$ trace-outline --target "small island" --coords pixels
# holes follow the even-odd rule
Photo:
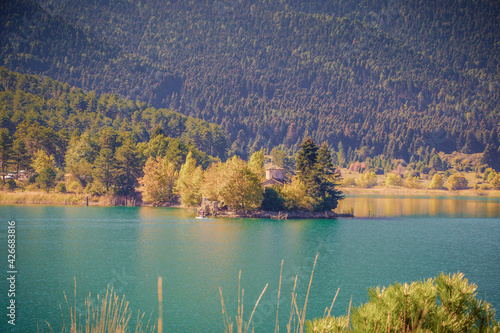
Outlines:
[[[339,174],[335,172],[330,151],[326,142],[319,147],[311,138],[306,138],[302,143],[296,157],[296,167],[295,174],[289,173],[283,168],[271,163],[264,168],[264,150],[254,152],[247,163],[236,157],[210,168],[205,176],[205,181],[200,187],[202,198],[200,210],[205,214],[216,216],[285,219],[313,218],[330,219],[338,217],[352,217],[352,214],[339,214],[334,212],[339,200],[343,200],[343,195],[337,188],[340,183]]]

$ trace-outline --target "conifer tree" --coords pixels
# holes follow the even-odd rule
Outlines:
[[[342,193],[334,188],[339,185],[339,181],[338,176],[335,172],[330,151],[327,143],[325,141],[321,146],[318,151],[316,167],[317,168],[318,192],[318,196],[315,210],[322,211],[328,211],[336,208],[339,200],[343,198]]]
[[[106,191],[109,191],[110,187],[114,185],[115,176],[114,171],[116,165],[116,161],[112,150],[108,148],[102,148],[99,155],[96,159],[94,164],[94,168],[92,172],[93,177],[103,184],[106,188]]]
[[[483,152],[482,162],[497,170],[500,170],[500,155],[495,145],[493,144],[488,144],[485,149],[484,154]]]
[[[0,130],[0,154],[1,172],[5,172],[6,169],[13,152],[12,149],[13,145],[13,141],[9,133],[8,129],[4,128],[3,128],[1,129]]]
[[[19,172],[19,170],[25,169],[29,167],[30,163],[30,155],[29,155],[24,142],[22,139],[18,138],[19,139],[14,140],[13,147],[12,160],[14,163],[16,167],[16,172]]]
[[[297,153],[296,162],[296,166],[298,179],[304,183],[308,189],[308,193],[314,193],[316,190],[317,166],[316,166],[318,154],[318,147],[311,137],[307,137],[300,145],[301,149]]]
[[[305,186],[307,195],[312,198],[315,203],[313,209],[317,211],[328,211],[336,208],[338,201],[342,199],[342,193],[334,188],[338,185],[338,180],[333,168],[332,158],[327,143],[323,143],[320,149],[309,136],[301,145],[301,148],[297,154],[297,179]]]
[[[139,176],[141,171],[140,164],[140,160],[134,142],[129,138],[116,150],[115,159],[116,157],[115,190],[117,194],[126,195],[134,193],[138,183],[137,179]]]

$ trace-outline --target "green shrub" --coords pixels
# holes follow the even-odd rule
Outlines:
[[[281,211],[285,209],[285,200],[280,194],[279,188],[269,187],[264,188],[263,199],[261,206],[262,209],[268,211]]]
[[[356,181],[356,184],[361,187],[365,188],[369,188],[374,187],[377,183],[377,178],[374,172],[366,172],[360,176],[359,177]]]
[[[493,171],[489,173],[487,179],[487,180],[490,184],[496,176],[497,178],[497,173],[494,171]]]
[[[491,168],[486,168],[488,169],[485,169],[483,177],[483,180],[487,180],[490,173],[495,172],[495,170]]]
[[[12,191],[16,188],[17,188],[17,184],[16,184],[15,180],[11,179],[8,179],[6,182],[6,184],[7,190]]]
[[[336,317],[327,317],[306,322],[307,332],[323,332],[327,333],[340,332],[483,332],[499,332],[500,326],[495,320],[495,311],[490,304],[476,298],[477,285],[468,282],[462,273],[447,275],[442,273],[437,278],[416,282],[402,284],[396,283],[386,288],[369,288],[369,301],[365,304],[353,309],[350,318],[351,324],[346,316]]]
[[[342,180],[342,186],[352,186],[356,185],[355,178],[353,177],[347,177]]]
[[[64,182],[61,182],[57,184],[55,188],[55,191],[61,193],[66,193],[66,186]]]
[[[389,173],[387,176],[385,183],[386,186],[403,186],[403,180],[401,176],[399,174]]]
[[[68,191],[73,192],[78,194],[82,192],[83,191],[83,187],[81,185],[79,181],[73,181],[68,185],[67,190]]]
[[[429,186],[430,189],[442,189],[444,184],[444,182],[442,176],[439,174],[435,174],[433,177]]]
[[[463,175],[459,174],[452,174],[448,179],[446,183],[446,187],[450,190],[460,190],[465,189],[468,187],[468,183],[466,178]]]
[[[88,194],[95,195],[102,195],[106,193],[106,189],[104,185],[98,181],[94,181],[96,182],[90,183],[88,184],[85,189],[84,192]]]
[[[490,190],[490,188],[487,184],[483,184],[481,185],[480,185],[479,189],[482,190]]]
[[[421,186],[419,181],[420,181],[419,177],[413,176],[408,176],[404,181],[404,185],[405,187],[414,189],[416,188],[420,188]]]

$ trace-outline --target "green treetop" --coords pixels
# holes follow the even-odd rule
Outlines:
[[[196,167],[196,161],[193,157],[192,152],[189,152],[186,158],[186,162],[182,165],[179,173],[179,177],[177,181],[176,189],[179,193],[182,205],[188,207],[192,207],[200,204],[201,200],[201,194],[200,189],[202,184],[203,176],[203,172],[201,166]]]
[[[335,174],[330,151],[327,144],[323,143],[320,149],[311,138],[307,138],[301,143],[301,148],[298,152],[296,157],[297,163],[297,178],[305,186],[307,195],[311,197],[314,201],[313,210],[318,211],[328,211],[336,208],[338,201],[343,198],[342,193],[334,188],[338,185],[338,175]]]

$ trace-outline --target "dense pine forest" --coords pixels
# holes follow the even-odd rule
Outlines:
[[[310,136],[317,142],[327,142],[336,149],[342,147],[352,160],[384,154],[385,158],[402,158],[408,163],[420,147],[446,152],[481,153],[490,145],[498,148],[500,140],[500,4],[495,1],[420,1],[409,3],[394,1],[244,1],[151,1],[131,2],[123,0],[70,2],[65,0],[39,1],[18,0],[1,3],[0,64],[12,70],[46,76],[99,94],[108,93],[132,100],[134,104],[148,103],[157,109],[168,109],[220,125],[228,139],[228,156],[235,154],[245,158],[261,148],[271,149],[281,144],[291,153],[295,153],[304,139]],[[222,154],[204,149],[214,156]]]

